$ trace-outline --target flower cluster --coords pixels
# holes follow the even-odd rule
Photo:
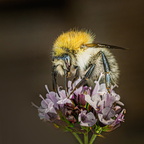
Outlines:
[[[102,76],[102,73],[98,81],[95,81],[95,85],[93,89],[90,87],[86,86],[82,86],[78,88],[71,94],[71,93],[75,87],[79,82],[81,79],[76,80],[73,84],[70,80],[68,83],[68,90],[67,92],[59,87],[57,93],[52,91],[48,91],[47,85],[46,87],[47,91],[46,98],[44,98],[40,95],[41,99],[42,97],[41,105],[38,109],[39,116],[41,120],[47,121],[53,123],[56,127],[61,128],[65,129],[63,130],[79,133],[85,133],[86,129],[92,130],[91,131],[96,134],[100,134],[103,131],[110,131],[118,127],[124,120],[125,109],[123,108],[124,104],[120,101],[120,96],[114,92],[114,86],[111,87],[110,92],[107,91],[105,83],[100,84],[99,82]]]

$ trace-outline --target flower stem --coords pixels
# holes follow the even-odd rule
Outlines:
[[[89,144],[93,144],[93,143],[97,136],[96,134],[93,134],[90,140]]]
[[[84,136],[84,144],[88,144],[88,133],[85,133]]]
[[[73,132],[72,133],[78,141],[80,143],[78,144],[83,144],[82,140],[80,138],[77,133]]]

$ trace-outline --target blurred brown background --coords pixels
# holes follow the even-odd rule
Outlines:
[[[119,87],[116,91],[121,95],[121,99],[125,104],[127,111],[125,123],[123,123],[121,127],[110,133],[105,133],[106,138],[97,138],[97,144],[129,144],[142,143],[144,139],[144,84],[143,86],[144,80],[144,43],[144,0],[49,0],[45,1],[41,0],[37,1],[25,0],[0,0],[0,78],[0,84],[1,82],[0,91],[0,144],[68,144],[66,143],[73,144],[77,142],[70,133],[65,133],[60,130],[58,130],[51,125],[40,121],[37,115],[37,110],[30,105],[32,101],[39,105],[40,101],[39,95],[40,93],[44,95],[46,91],[43,85],[48,84],[51,89],[51,48],[56,37],[62,32],[74,27],[91,29],[97,36],[96,42],[111,44],[123,47],[130,48],[127,51],[113,50],[119,64],[121,72]]]

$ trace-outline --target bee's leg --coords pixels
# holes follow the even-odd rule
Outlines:
[[[78,88],[84,84],[85,84],[88,79],[90,79],[91,76],[93,71],[94,71],[96,65],[94,61],[95,61],[98,59],[101,54],[101,51],[100,51],[94,56],[94,60],[90,66],[89,67],[89,68],[84,76],[81,81],[77,84],[75,89]]]
[[[56,81],[57,73],[55,70],[55,66],[53,66],[52,69],[52,80],[53,92],[54,90],[57,94],[58,93],[57,80]]]
[[[110,91],[111,83],[110,72],[110,68],[109,63],[104,53],[101,51],[102,59],[105,73],[105,79],[106,87],[108,91],[109,93]]]
[[[64,82],[64,83],[66,95],[67,97],[68,89],[68,74],[67,70],[64,70],[64,75],[65,73],[64,79],[65,77]]]
[[[72,81],[72,84],[70,85],[74,85],[73,84],[79,77],[79,68],[77,66],[76,71],[76,73]]]
[[[86,83],[87,81],[91,76],[93,71],[94,71],[96,65],[94,62],[93,65],[92,63],[84,76],[80,82],[78,83],[70,94],[70,95],[78,88]],[[100,55],[101,55],[101,51],[100,51],[94,56],[94,60],[95,62]]]
[[[93,72],[96,65],[97,64],[91,64],[90,68],[89,69],[80,82],[78,83],[70,94],[71,95],[76,89],[85,84],[90,77],[91,77],[92,73]]]
[[[105,55],[102,51],[99,51],[94,57],[95,62],[100,55],[102,56],[103,66],[104,64],[105,78],[106,87],[108,91],[109,93],[110,91],[111,84],[110,71],[110,67],[107,59]],[[75,90],[81,86],[86,83],[87,80],[91,77],[92,73],[93,72],[96,65],[97,64],[92,64],[87,72],[80,82],[78,83],[70,94],[71,95]]]

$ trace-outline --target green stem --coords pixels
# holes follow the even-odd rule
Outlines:
[[[78,144],[83,144],[82,140],[80,138],[77,133],[73,132],[72,133],[78,141],[80,143]]]
[[[88,132],[84,134],[84,144],[88,144]]]
[[[93,144],[93,143],[97,136],[96,134],[93,134],[90,140],[89,144]]]

